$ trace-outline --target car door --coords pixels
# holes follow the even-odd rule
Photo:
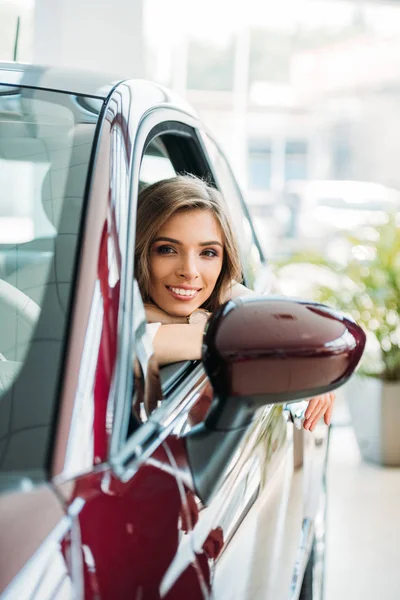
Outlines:
[[[193,554],[201,567],[207,588],[215,587],[217,597],[229,597],[231,576],[227,579],[223,565],[227,564],[229,574],[235,561],[248,566],[241,581],[247,581],[253,570],[254,565],[236,556],[234,548],[246,548],[245,556],[255,555],[257,564],[261,561],[259,546],[263,548],[263,557],[267,547],[272,556],[278,543],[285,559],[283,563],[286,568],[276,569],[276,562],[269,560],[271,578],[263,582],[263,590],[270,588],[271,597],[276,597],[272,583],[278,571],[281,593],[290,588],[296,562],[301,533],[303,504],[302,491],[303,472],[300,468],[293,477],[293,465],[303,440],[303,433],[299,433],[300,441],[296,444],[296,457],[293,446],[293,422],[286,419],[281,408],[271,406],[262,411],[235,454],[217,493],[208,506],[204,506],[193,492],[192,486],[182,482],[182,503],[186,503],[193,529],[182,536],[173,562],[160,583],[162,593],[167,594],[173,587],[177,573],[184,573]],[[183,120],[187,125],[189,120],[183,116],[180,128],[175,121],[152,130],[141,165],[145,173],[140,179],[149,184],[161,177],[161,162],[163,163],[162,177],[173,176],[174,172],[190,172],[217,182],[217,162],[212,161],[202,143],[202,132],[195,126],[184,127]],[[204,415],[204,409],[212,402],[213,392],[200,363],[194,372],[190,372],[191,365],[181,365],[180,386],[165,388],[163,405],[150,416],[149,420],[168,433],[167,441],[188,433]],[[240,200],[234,180],[227,169],[224,175],[221,168],[220,180],[226,183],[220,186],[231,206],[234,222],[244,230],[238,232],[242,243],[242,254],[247,276],[260,289],[267,284],[266,267],[247,213]],[[265,520],[272,531],[290,512],[292,521],[287,531],[277,530],[273,536],[269,534],[242,545],[236,542],[238,528],[266,485],[273,473],[279,481],[279,492],[268,504]],[[185,396],[188,382],[196,391],[190,399]],[[150,173],[150,162],[158,163],[159,172]],[[169,389],[173,389],[174,413],[169,403]],[[179,462],[171,452],[171,466],[178,466]],[[288,503],[287,487],[290,483],[291,489]],[[169,375],[174,373],[176,366],[169,369]],[[237,597],[242,597],[236,588]],[[161,371],[161,379],[166,375]],[[157,148],[159,155],[156,162]]]
[[[196,502],[194,530],[185,539],[182,548],[190,544],[197,557],[206,554],[211,579],[216,575],[213,583],[216,597],[253,597],[255,589],[272,598],[289,594],[298,595],[305,563],[308,555],[312,528],[311,524],[316,512],[316,503],[320,495],[323,458],[326,451],[326,427],[322,426],[315,437],[319,450],[318,470],[314,450],[316,446],[313,434],[306,439],[302,424],[306,403],[302,402],[285,408],[268,407],[262,411],[237,452],[228,470],[229,474],[222,483],[219,495],[206,507]],[[197,153],[204,155],[209,171],[195,173],[213,179],[219,186],[228,202],[242,244],[241,250],[246,280],[261,293],[268,291],[269,273],[247,211],[225,159],[216,146],[212,159],[213,142],[204,132],[195,129],[192,134],[198,139]],[[258,524],[253,533],[263,524],[267,530],[242,544],[236,541],[239,526],[257,499],[262,507],[251,520]],[[193,415],[201,412],[195,407],[205,402],[205,397],[213,392],[207,388],[180,424],[177,432],[188,432],[193,424]],[[236,579],[231,590],[231,568],[235,563],[242,566],[241,584],[247,583],[239,592]],[[184,550],[174,565],[185,566]],[[167,573],[163,583],[167,591],[171,580]],[[280,549],[280,562],[271,559],[276,553],[276,548]],[[275,484],[266,483],[273,472]],[[275,487],[275,495],[270,499],[271,485]],[[243,526],[241,530],[250,531],[250,526]],[[249,563],[248,556],[253,556],[253,561]],[[257,569],[257,564],[263,564],[262,569]],[[253,543],[254,552],[248,551]],[[284,521],[283,529],[277,526]]]
[[[299,558],[302,569],[306,552],[303,541],[304,502],[303,493],[303,455],[304,433],[296,428],[290,414],[278,407],[269,406],[261,412],[227,467],[227,472],[211,502],[206,506],[198,499],[191,483],[186,481],[187,469],[179,466],[186,457],[180,440],[202,419],[213,397],[213,393],[202,365],[189,364],[171,366],[168,370],[161,370],[160,376],[163,389],[163,401],[142,426],[149,429],[148,440],[144,439],[140,452],[142,457],[147,456],[162,437],[169,450],[170,465],[180,480],[181,503],[184,508],[186,525],[177,545],[174,558],[159,583],[160,593],[165,596],[177,589],[177,581],[183,580],[188,569],[192,568],[202,575],[204,590],[215,590],[216,597],[229,597],[232,578],[229,574],[235,561],[248,566],[239,581],[247,583],[240,592],[235,588],[236,597],[252,597],[255,584],[272,598],[277,597],[277,590],[284,596],[291,590]],[[138,182],[147,183],[182,172],[190,172],[217,182],[216,165],[201,144],[201,132],[196,122],[181,114],[181,120],[167,121],[168,115],[163,114],[164,121],[155,125],[147,136]],[[235,222],[243,227],[243,234],[239,231],[247,276],[260,291],[267,284],[266,267],[247,213],[241,202],[232,177],[227,169],[224,175],[221,167],[220,180],[225,182],[225,187],[220,183],[229,204],[235,202],[231,212],[236,211]],[[148,371],[152,345],[143,339],[146,335],[142,326],[142,335],[136,339],[136,355],[141,367],[144,384],[154,378]],[[252,520],[258,523],[253,532],[254,537],[244,543],[237,541],[240,526],[257,500],[263,507]],[[122,462],[132,457],[135,434],[128,440],[120,458],[116,456],[114,469],[122,471]],[[254,535],[262,522],[265,529],[262,535]],[[276,557],[276,547],[280,549],[281,566]],[[257,564],[263,564],[263,570],[254,570]],[[254,561],[249,563],[248,556],[253,556]],[[275,492],[271,498],[271,485]],[[158,442],[154,442],[155,431]]]

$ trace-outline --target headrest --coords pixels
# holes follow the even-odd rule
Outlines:
[[[43,171],[38,171],[28,185],[32,186],[42,186],[35,193],[40,194],[42,205],[46,215],[50,221],[60,233],[76,232],[77,224],[76,219],[80,217],[82,198],[86,182],[87,169],[93,142],[94,124],[82,124],[66,131],[61,135],[59,130],[52,136],[42,138],[30,137],[0,137],[0,159],[42,165],[47,169],[43,180]],[[19,173],[15,168],[10,174],[10,180],[5,176],[0,194],[3,198],[0,204],[0,217],[3,202],[8,194],[9,202],[16,202],[17,198],[12,199],[16,193],[20,195],[19,202],[24,203],[23,182],[12,179]],[[68,209],[60,225],[61,212],[64,202],[68,204]],[[27,197],[27,203],[30,204],[31,199]]]

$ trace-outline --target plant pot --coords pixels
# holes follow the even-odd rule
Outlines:
[[[400,466],[400,438],[399,434],[400,422],[400,382],[388,382],[372,377],[356,375],[346,384],[345,395],[347,400],[358,445],[363,459],[383,466]]]

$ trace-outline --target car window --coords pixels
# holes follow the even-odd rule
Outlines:
[[[164,366],[159,368],[153,356],[152,327],[146,327],[145,315],[139,305],[143,303],[138,288],[135,283],[134,310],[134,340],[133,345],[134,365],[134,381],[132,397],[133,413],[130,418],[130,423],[127,429],[128,436],[136,430],[138,424],[146,423],[151,415],[153,421],[163,421],[171,411],[175,410],[180,401],[176,396],[175,392],[180,385],[187,380],[188,375],[199,367],[199,361],[185,361]],[[139,191],[145,186],[165,178],[173,177],[181,173],[190,172],[198,176],[211,180],[212,176],[201,150],[195,135],[188,135],[188,127],[183,136],[168,130],[150,140],[145,147],[142,158],[139,174]]]
[[[162,179],[168,179],[176,176],[176,173],[162,139],[160,137],[151,141],[147,147],[143,156],[140,171],[140,185],[145,185],[154,183]]]
[[[224,156],[214,141],[206,134],[202,133],[202,139],[211,158],[213,167],[218,185],[227,203],[235,228],[240,248],[245,281],[246,285],[252,288],[263,264],[263,257],[261,249],[255,234],[254,229],[240,193],[229,166]]]
[[[262,256],[256,241],[250,219],[245,209],[238,189],[225,159],[211,140],[207,142],[208,157],[194,130],[189,133],[189,128],[181,134],[166,130],[163,126],[163,131],[148,142],[143,153],[139,175],[139,191],[144,186],[180,173],[191,173],[204,178],[213,183],[217,183],[227,202],[240,245],[246,283],[251,286],[262,263]],[[128,430],[128,436],[136,430],[138,424],[147,423],[151,414],[151,421],[162,422],[172,410],[175,414],[180,401],[175,391],[188,380],[188,375],[200,367],[199,373],[204,371],[198,361],[190,361],[173,364],[159,368],[152,356],[153,350],[151,328],[145,328],[145,317],[137,317],[137,323],[134,327],[134,345],[133,352],[135,359],[133,398],[133,413]],[[138,299],[134,300],[136,319],[138,305],[141,299],[137,288]],[[188,424],[182,423],[183,428]]]
[[[0,85],[0,331],[0,422],[3,426],[0,439],[0,467],[6,471],[19,469],[22,463],[38,469],[43,466],[46,442],[55,409],[59,373],[69,309],[69,299],[73,281],[76,249],[84,203],[85,187],[98,117],[96,111],[81,110],[76,96],[42,90],[30,90],[8,86],[3,91]],[[18,447],[25,448],[25,456],[13,451]]]

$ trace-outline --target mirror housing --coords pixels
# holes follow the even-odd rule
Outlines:
[[[203,359],[205,368],[220,402],[233,401],[244,397],[256,408],[262,404],[284,403],[314,396],[334,390],[347,381],[355,369],[362,355],[366,339],[364,331],[350,318],[321,304],[284,298],[257,297],[252,295],[230,300],[214,314],[204,338]]]
[[[224,469],[259,407],[268,404],[285,403],[311,397],[334,390],[346,382],[354,371],[363,353],[366,337],[364,331],[350,318],[322,304],[279,297],[262,297],[250,295],[230,300],[212,315],[204,337],[203,354],[204,365],[215,393],[213,402],[204,422],[190,431],[186,437],[186,444],[193,477],[198,494],[203,501],[208,501]]]

